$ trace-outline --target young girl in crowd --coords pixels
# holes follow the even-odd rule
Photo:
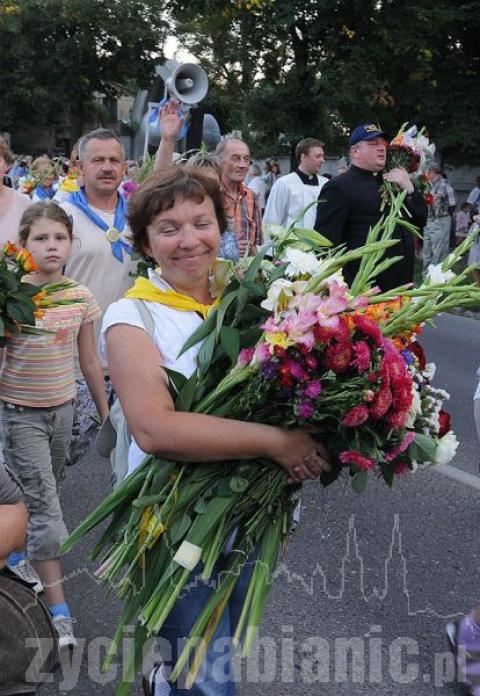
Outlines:
[[[105,417],[108,411],[103,377],[94,342],[93,321],[102,314],[95,300],[86,287],[70,281],[61,274],[72,246],[72,225],[68,216],[57,204],[47,201],[34,204],[25,211],[20,222],[19,241],[34,257],[38,270],[24,279],[36,285],[64,282],[71,284],[50,295],[53,303],[64,302],[44,310],[36,325],[50,332],[39,335],[16,334],[10,337],[4,350],[3,364],[0,373],[0,398],[5,460],[22,483],[29,516],[27,550],[19,550],[9,556],[8,566],[23,579],[36,582],[38,592],[44,587],[46,600],[59,636],[59,647],[76,645],[70,613],[63,591],[59,547],[67,535],[57,491],[64,477],[64,463],[70,441],[75,393],[74,350],[78,346],[80,366],[101,418]]]

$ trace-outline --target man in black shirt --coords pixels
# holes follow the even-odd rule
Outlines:
[[[420,192],[415,189],[407,172],[402,168],[397,168],[381,175],[386,163],[387,135],[374,124],[365,124],[355,128],[350,137],[350,167],[348,171],[332,179],[323,187],[317,208],[315,229],[332,241],[334,245],[345,244],[349,250],[357,248],[365,244],[369,229],[377,223],[382,214],[380,209],[382,201],[380,190],[383,179],[395,184],[407,192],[405,204],[411,216],[407,219],[421,229],[425,225],[427,216],[427,206]],[[386,256],[403,256],[403,258],[378,276],[377,283],[383,292],[403,284],[413,282],[414,264],[414,247],[412,233],[397,225],[393,236],[398,239],[398,243],[386,251]],[[353,281],[359,266],[359,261],[348,265],[344,270],[345,279],[349,284]]]

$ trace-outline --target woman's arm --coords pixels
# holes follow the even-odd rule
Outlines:
[[[164,457],[186,461],[213,461],[262,457],[270,458],[286,469],[293,480],[298,481],[318,476],[322,470],[329,468],[327,451],[303,430],[289,431],[266,425],[225,419],[212,416],[175,411],[168,388],[160,354],[145,332],[139,328],[123,324],[115,324],[106,331],[106,343],[110,375],[133,436],[142,450],[148,453],[154,453]]]
[[[85,379],[101,420],[103,421],[108,414],[108,404],[106,394],[104,377],[97,354],[95,347],[94,330],[93,322],[89,322],[81,326],[77,339],[79,356],[79,362],[81,371]]]

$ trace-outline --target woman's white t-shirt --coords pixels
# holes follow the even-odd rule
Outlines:
[[[180,311],[158,303],[149,301],[145,303],[152,316],[154,323],[153,341],[161,356],[163,365],[180,373],[189,378],[197,366],[197,357],[202,344],[201,342],[191,348],[179,357],[178,356],[184,344],[201,324],[203,320],[196,312],[190,312]],[[112,326],[118,324],[126,324],[146,330],[142,319],[134,302],[127,298],[122,298],[108,307],[103,318],[99,344],[101,357],[106,361],[106,353],[105,336],[108,329]],[[133,438],[128,457],[128,475],[145,459],[146,453],[141,450]],[[149,271],[149,280],[162,291],[173,289],[154,271]]]

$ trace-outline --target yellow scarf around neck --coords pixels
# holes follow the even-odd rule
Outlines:
[[[220,302],[220,298],[216,298],[212,304],[201,304],[191,297],[177,293],[173,290],[162,290],[158,288],[149,280],[143,277],[138,277],[135,281],[134,285],[125,293],[124,297],[129,298],[134,298],[142,300],[156,302],[181,311],[191,311],[199,313],[206,320],[212,307],[218,306]]]

